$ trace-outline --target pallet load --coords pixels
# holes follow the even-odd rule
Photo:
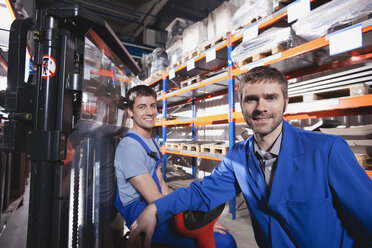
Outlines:
[[[237,29],[246,27],[260,19],[261,19],[267,16],[273,12],[273,1],[271,0],[248,0],[236,11],[231,20],[232,30],[236,30]]]
[[[329,134],[336,135],[343,137],[349,145],[351,149],[354,153],[359,163],[363,168],[367,170],[367,169],[372,170],[372,125],[370,124],[368,125],[364,125],[346,128],[320,128],[321,132]]]
[[[157,77],[161,77],[161,71],[165,69],[169,66],[169,62],[167,54],[164,48],[156,48],[152,53],[151,72],[151,76]]]
[[[183,57],[187,60],[193,57],[198,55],[200,53],[201,47],[207,39],[207,21],[205,18],[204,20],[194,23],[184,30],[183,35],[182,43],[183,45]]]
[[[368,0],[358,0],[354,1],[346,0],[333,0],[313,10],[307,15],[298,19],[297,22],[292,25],[292,27],[297,35],[309,41],[316,39],[333,31],[347,27],[367,19],[372,11],[372,1]]]
[[[166,51],[168,55],[169,63],[172,67],[178,64],[181,60],[183,55],[182,42],[182,36],[185,29],[192,24],[192,22],[188,20],[180,18],[175,18],[166,28],[167,33]]]
[[[290,27],[285,28],[272,28],[264,32],[255,38],[243,42],[234,49],[231,56],[234,63],[240,66],[271,56],[289,48],[297,46],[305,42],[304,40],[297,36]],[[273,66],[284,73],[288,70],[295,70],[307,67],[316,64],[316,60],[319,55],[316,53],[310,53],[308,54],[304,54],[293,59],[277,63]]]
[[[227,33],[232,31],[232,27],[231,22],[232,17],[236,11],[237,7],[231,3],[227,2],[223,2],[221,5],[214,10],[208,15],[207,32],[207,42],[209,43],[213,43],[225,39]]]

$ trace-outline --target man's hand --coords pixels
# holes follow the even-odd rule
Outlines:
[[[128,247],[131,248],[139,247],[150,248],[151,246],[151,241],[154,230],[157,222],[156,217],[157,212],[156,205],[154,204],[150,204],[140,215],[137,219],[138,220],[134,221],[130,228],[130,236],[128,242]],[[141,233],[145,233],[145,237],[143,241]],[[142,245],[143,242],[143,247]]]
[[[222,234],[226,234],[227,231],[228,233],[228,229],[224,226],[218,221],[217,221],[214,226],[214,230],[212,231],[217,232]]]

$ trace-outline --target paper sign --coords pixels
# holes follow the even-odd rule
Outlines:
[[[175,70],[173,69],[169,71],[169,79],[171,79],[175,78]]]
[[[206,62],[212,61],[212,60],[216,59],[216,49],[214,48],[210,48],[212,49],[207,50],[206,55]]]
[[[306,15],[310,13],[311,9],[309,0],[298,0],[287,7],[287,9],[288,23],[292,22],[296,20],[300,17],[306,16]]]
[[[243,41],[241,42],[244,42],[252,39],[258,36],[258,24],[254,24],[256,25],[253,25],[245,29],[243,35]]]
[[[192,60],[188,60],[187,63],[187,71],[189,71],[195,68],[195,64],[194,59],[190,59]]]
[[[328,37],[329,39],[329,45],[330,55],[332,55],[347,51],[358,48],[362,46],[362,26],[363,25],[359,24],[358,25],[352,26],[329,35]]]
[[[172,62],[173,64],[177,62],[178,60],[177,54],[173,54],[171,58],[172,58]]]

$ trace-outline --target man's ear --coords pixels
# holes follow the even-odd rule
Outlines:
[[[286,97],[285,101],[285,105],[284,108],[283,113],[285,113],[288,106],[289,101],[289,97]]]
[[[129,108],[128,109],[128,113],[130,118],[133,118],[133,114],[134,115],[132,110]]]

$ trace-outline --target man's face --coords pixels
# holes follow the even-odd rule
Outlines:
[[[248,125],[253,131],[255,135],[261,136],[265,136],[274,132],[278,132],[279,135],[282,125],[282,121],[283,115],[289,99],[285,99],[279,83],[268,81],[262,81],[251,84],[247,83],[243,89],[241,103],[242,112],[245,120]]]
[[[156,99],[153,98],[155,97],[149,96],[140,96],[135,99],[133,106],[133,110],[128,109],[130,117],[133,117],[134,125],[134,127],[146,130],[150,130],[154,127],[157,113],[157,108]]]

